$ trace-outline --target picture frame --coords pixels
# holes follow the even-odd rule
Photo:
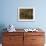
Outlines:
[[[18,21],[35,21],[35,8],[31,7],[19,7],[18,10]]]

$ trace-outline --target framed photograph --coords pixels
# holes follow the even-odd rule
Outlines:
[[[18,10],[18,21],[34,21],[35,19],[35,8],[31,7],[19,7]]]

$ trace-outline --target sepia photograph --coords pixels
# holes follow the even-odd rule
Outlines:
[[[30,7],[26,8],[28,7],[20,7],[22,8],[18,8],[18,20],[21,21],[34,21],[35,19],[35,9]]]

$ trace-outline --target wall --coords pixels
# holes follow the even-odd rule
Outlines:
[[[17,28],[28,28],[31,27],[29,28],[34,27],[32,28],[36,27],[40,27],[38,26],[45,28],[46,28],[46,4],[45,6],[46,2],[45,4],[46,1],[44,0],[0,0],[1,7],[0,5],[1,9],[0,20],[0,26],[2,24],[6,26],[10,24],[12,24]],[[17,15],[17,8],[20,7],[34,7],[35,8],[36,16],[36,20],[33,22],[18,22],[17,17],[18,13]],[[18,25],[18,23],[19,23],[19,24]]]

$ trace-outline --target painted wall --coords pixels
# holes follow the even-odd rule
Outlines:
[[[6,26],[10,24],[12,24],[17,28],[30,28],[28,27],[32,28],[36,28],[39,27],[46,28],[46,7],[45,3],[46,5],[46,0],[0,0],[0,9],[1,7],[0,12],[1,12],[0,15],[0,26],[2,23],[3,27],[5,25]],[[35,9],[36,16],[36,20],[33,22],[19,22],[17,19],[18,14],[17,13],[17,8],[20,7],[34,7]]]

